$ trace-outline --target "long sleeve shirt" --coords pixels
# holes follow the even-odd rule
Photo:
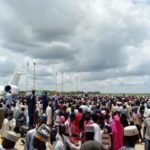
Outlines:
[[[13,131],[16,126],[16,120],[14,119],[8,120],[7,118],[5,119],[4,119],[2,127],[2,137],[4,137],[7,131]]]
[[[49,105],[46,109],[47,121],[47,123],[48,125],[52,123],[52,110],[50,106]]]
[[[33,142],[34,136],[36,132],[36,129],[31,129],[33,130],[29,130],[27,133],[26,138],[24,149],[25,150],[36,150],[33,146]]]

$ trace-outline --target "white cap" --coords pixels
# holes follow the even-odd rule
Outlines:
[[[102,110],[101,112],[102,114],[106,114],[106,110]]]
[[[120,105],[123,103],[119,101],[118,102],[117,100],[117,104]]]
[[[133,125],[134,126],[128,126],[124,128],[124,136],[134,136],[139,134],[137,127]]]
[[[17,142],[20,137],[21,136],[13,131],[9,131],[5,133],[7,134],[4,135],[4,138],[8,139],[8,140],[13,142]]]

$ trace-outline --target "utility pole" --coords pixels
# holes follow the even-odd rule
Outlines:
[[[26,94],[28,91],[28,81],[29,69],[29,62],[27,62],[27,81],[26,90]]]
[[[64,85],[63,81],[64,83],[63,78],[64,73],[62,71],[62,94],[63,92],[63,87],[64,86],[63,83]]]
[[[35,69],[36,63],[35,62],[33,63],[34,67],[33,80],[33,88],[35,91]]]
[[[56,73],[56,93],[57,91],[57,71]]]
[[[76,77],[76,95],[78,91],[78,77]]]
[[[69,87],[70,89],[69,88],[70,92],[70,96],[71,94],[71,72],[70,75],[70,83]]]

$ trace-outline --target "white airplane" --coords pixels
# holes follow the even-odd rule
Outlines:
[[[20,72],[15,72],[12,77],[12,78],[8,84],[4,86],[1,86],[0,84],[0,96],[2,96],[7,92],[11,91],[12,95],[16,95],[19,93],[19,89],[18,86],[20,78],[22,73]]]

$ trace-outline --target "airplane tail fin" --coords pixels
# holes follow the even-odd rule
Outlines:
[[[13,85],[18,86],[20,78],[22,73],[20,72],[15,72],[12,77],[9,83],[9,84]]]

